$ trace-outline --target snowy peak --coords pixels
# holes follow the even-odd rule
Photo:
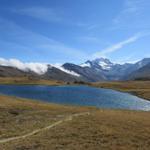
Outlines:
[[[104,70],[110,70],[114,64],[108,59],[104,58],[99,58],[92,61],[92,62],[98,65]]]
[[[113,67],[111,66],[115,66],[114,65],[109,59],[103,58],[98,58],[96,59],[91,61],[89,60],[79,66],[84,67],[89,67],[90,68],[91,67],[96,69],[109,70]]]
[[[80,65],[82,67],[89,67],[90,69],[91,65],[91,63],[92,62],[88,61]]]
[[[145,58],[135,64],[137,67],[138,68],[140,68],[150,63],[150,58]]]
[[[102,62],[108,64],[112,64],[110,60],[105,58],[98,58],[94,60],[91,62],[97,63],[101,63]]]

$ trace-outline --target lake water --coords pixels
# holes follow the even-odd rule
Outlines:
[[[95,106],[101,108],[125,109],[136,110],[142,110],[149,111],[150,109],[150,102],[127,93],[124,93],[108,89],[104,89],[91,87],[87,86],[39,86],[27,85],[23,86],[13,85],[0,85],[0,93],[3,94],[20,97],[25,98],[35,99],[44,101],[49,102],[61,104],[77,105],[84,106]]]

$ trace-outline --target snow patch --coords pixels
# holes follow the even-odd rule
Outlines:
[[[56,64],[52,65],[52,66],[68,74],[75,76],[80,77],[80,74],[77,73],[73,71],[68,70],[64,68],[63,68],[61,64]]]
[[[83,67],[91,67],[90,63],[84,63],[79,66]]]
[[[100,64],[99,65],[103,68],[102,69],[106,70],[110,70],[111,69],[111,65],[108,64],[102,61],[98,63]]]

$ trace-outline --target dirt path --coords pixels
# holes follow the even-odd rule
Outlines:
[[[46,127],[39,129],[35,130],[30,133],[20,136],[13,137],[0,140],[0,144],[5,143],[12,141],[13,141],[26,138],[41,132],[52,128],[64,122],[70,121],[75,117],[87,115],[90,115],[90,112],[85,112],[83,113],[79,113],[71,115],[65,118],[50,125]]]

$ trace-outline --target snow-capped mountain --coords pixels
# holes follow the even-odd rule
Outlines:
[[[72,71],[80,75],[81,80],[89,81],[93,82],[97,81],[106,80],[105,76],[100,72],[102,70],[98,69],[94,69],[96,68],[90,66],[82,67],[82,66],[69,63],[65,63],[62,67],[66,69],[64,70],[67,70]]]
[[[56,65],[51,65],[51,67],[56,68],[64,72],[73,76],[80,77],[80,74],[77,73],[71,70],[69,70],[65,69],[62,65],[58,64],[54,64]]]
[[[91,61],[89,60],[79,66],[84,67],[93,67],[94,69],[94,67],[98,69],[106,70],[110,70],[114,65],[109,59],[103,58],[98,58],[96,59]]]
[[[0,60],[0,76],[2,77],[29,76],[35,78],[50,79],[68,81],[88,81],[93,82],[106,80],[108,81],[117,80],[121,80],[134,79],[134,77],[139,77],[139,73],[141,78],[144,74],[144,77],[150,76],[148,71],[146,70],[150,70],[150,64],[150,58],[146,58],[133,64],[129,63],[121,64],[116,64],[105,58],[98,58],[94,60],[89,60],[79,65],[74,64],[70,63],[66,63],[62,65],[58,64],[52,65],[36,63],[23,63],[19,61],[13,60]],[[143,73],[139,72],[143,71]],[[43,68],[44,65],[44,70]]]
[[[142,59],[141,61],[139,61],[136,63],[135,64],[136,69],[139,69],[150,63],[150,58],[146,58]]]
[[[129,80],[135,80],[133,79],[138,80],[150,80],[150,63],[146,64],[148,65],[145,65],[139,69],[131,73],[128,77]]]
[[[133,72],[150,63],[150,58],[146,58],[134,64],[129,63],[121,64],[117,64],[110,61],[109,59],[105,58],[96,58],[98,59],[90,60],[86,61],[86,62],[79,65],[76,65],[68,63],[63,65],[63,69],[64,68],[67,70],[75,72],[78,74],[80,74],[81,77],[86,77],[86,79],[92,81],[109,80],[123,80],[128,79],[128,76]]]
[[[96,58],[98,59],[90,60],[86,61],[86,62],[79,65],[76,65],[68,63],[64,64],[63,67],[64,68],[67,70],[76,72],[77,73],[81,75],[79,76],[86,78],[86,80],[90,81],[94,81],[109,80],[114,80],[118,79],[118,76],[116,79],[116,76],[114,77],[109,77],[109,74],[113,74],[110,76],[112,76],[116,73],[113,73],[112,71],[116,65],[118,68],[118,65],[114,63],[112,63],[109,59],[103,58]]]

